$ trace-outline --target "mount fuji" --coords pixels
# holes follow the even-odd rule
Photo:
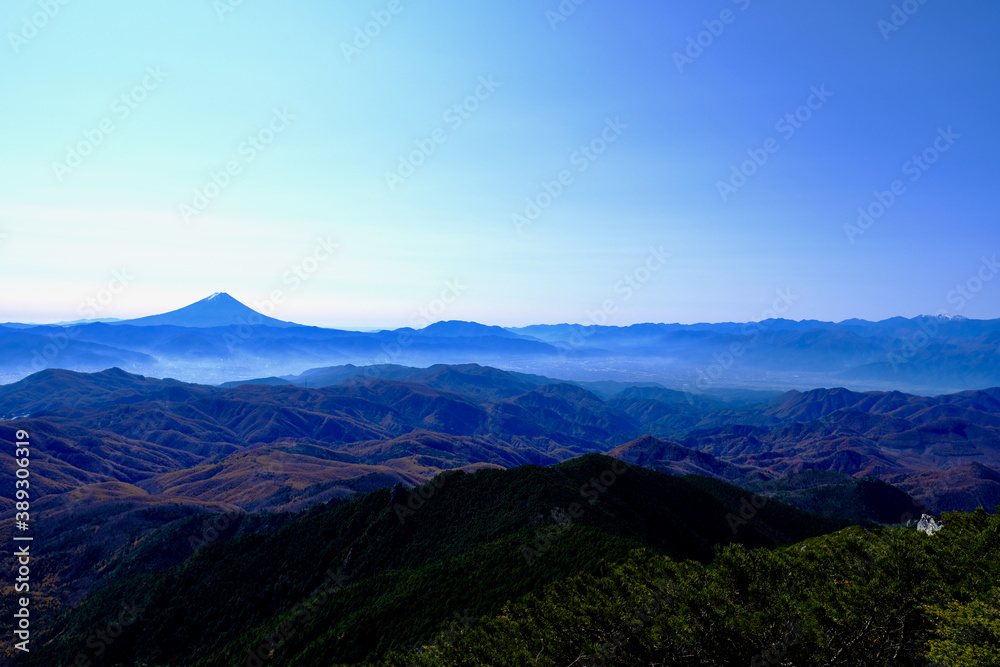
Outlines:
[[[200,328],[222,327],[245,324],[275,327],[296,327],[301,325],[264,316],[224,292],[217,292],[206,298],[176,310],[165,313],[129,320],[121,320],[110,323],[116,326],[122,325],[139,326],[174,326]]]

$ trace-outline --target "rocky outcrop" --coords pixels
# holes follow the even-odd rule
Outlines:
[[[917,530],[925,533],[928,535],[932,535],[942,529],[943,529],[944,525],[935,520],[931,515],[923,514],[916,527]]]

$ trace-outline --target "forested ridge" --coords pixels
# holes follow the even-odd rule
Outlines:
[[[596,454],[552,466],[445,473],[419,489],[383,489],[293,514],[263,519],[202,515],[180,519],[114,557],[110,582],[62,614],[25,665],[289,665],[791,665],[996,665],[1000,522],[986,511],[944,514],[944,529],[931,536],[906,526],[855,525],[803,511],[709,478],[671,476]],[[161,554],[189,552],[180,562]]]

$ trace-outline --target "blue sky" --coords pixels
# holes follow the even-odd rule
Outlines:
[[[101,317],[134,317],[173,309],[222,290],[252,306],[275,297],[273,317],[343,328],[404,326],[434,304],[433,317],[499,324],[742,321],[759,319],[782,293],[793,296],[783,315],[793,319],[874,319],[943,311],[975,318],[997,318],[1000,285],[973,279],[1000,248],[996,222],[1000,49],[994,34],[1000,6],[979,1],[873,2],[718,1],[697,3],[618,1],[413,2],[409,0],[342,3],[186,0],[158,3],[9,0],[3,7],[0,53],[0,276],[7,288],[0,321],[75,320],[87,299],[99,299]],[[958,313],[948,294],[971,279],[975,288]],[[859,207],[880,214],[857,224]],[[933,164],[910,162],[926,151]]]

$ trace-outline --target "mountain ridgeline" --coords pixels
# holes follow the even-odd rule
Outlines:
[[[650,592],[635,583],[641,569],[668,574],[688,595],[716,575],[721,553],[738,560],[731,575],[773,586],[743,560],[780,558],[767,572],[802,572],[805,597],[830,594],[808,561],[781,546],[836,534],[818,553],[822,563],[838,568],[859,539],[874,554],[885,546],[869,536],[888,530],[909,568],[939,558],[911,540],[921,514],[994,507],[1000,500],[1000,390],[989,389],[936,396],[826,389],[787,393],[736,391],[695,397],[650,383],[568,381],[471,364],[416,367],[384,365],[319,367],[296,376],[214,386],[141,376],[114,368],[92,374],[50,368],[0,389],[0,436],[12,441],[19,429],[32,434],[32,521],[42,527],[31,547],[46,556],[32,563],[35,648],[25,664],[276,665],[389,664],[558,664],[566,658],[640,665],[659,649],[630,644],[593,618],[605,639],[593,645],[590,631],[564,631],[566,642],[531,648],[539,657],[561,645],[548,663],[504,653],[502,628],[530,634],[599,603],[595,590],[539,603],[565,586],[623,586],[648,603]],[[920,603],[854,610],[882,615],[906,629],[929,628],[946,593],[922,589]],[[818,616],[804,645],[814,657],[861,628]],[[701,649],[670,644],[683,655],[710,655],[712,626],[679,615],[663,621],[672,627],[702,628]],[[788,627],[732,627],[744,643],[735,656],[767,637],[777,643]],[[918,653],[927,649],[882,627],[869,641]],[[16,501],[5,496],[0,539],[11,540]],[[990,600],[956,588],[954,598],[964,604],[990,605]],[[842,579],[877,586],[872,572],[853,572]],[[481,655],[462,641],[467,635],[495,648]],[[988,535],[988,519],[976,519],[970,533]],[[512,613],[539,626],[511,627]],[[14,596],[5,596],[0,613],[13,613]],[[953,573],[944,570],[942,585],[958,586]],[[8,456],[0,465],[12,477],[15,463]],[[755,598],[766,616],[772,598]],[[611,660],[635,650],[633,662]],[[838,533],[853,523],[863,533]]]
[[[448,472],[413,490],[398,485],[271,520],[271,526],[249,517],[222,521],[201,515],[177,519],[143,539],[122,548],[105,563],[112,571],[81,605],[64,611],[28,664],[70,664],[80,652],[105,664],[138,661],[167,665],[242,665],[287,622],[295,629],[274,649],[274,664],[355,663],[419,645],[458,612],[469,619],[499,613],[502,605],[555,581],[584,572],[597,572],[601,562],[623,560],[633,549],[642,548],[677,559],[711,560],[715,546],[738,543],[753,547],[774,547],[843,528],[848,522],[816,516],[776,501],[751,503],[747,494],[734,486],[695,476],[679,477],[631,466],[612,458],[591,454],[552,467],[522,466],[509,470],[485,469],[474,473]],[[124,606],[145,610],[135,629],[114,640],[97,656],[86,645],[95,623]],[[294,610],[332,578],[336,592],[306,620],[297,618]],[[180,562],[170,554],[190,554]]]
[[[678,477],[628,465],[612,457],[590,454],[555,466],[444,473],[417,489],[385,488],[290,515],[225,517],[198,515],[177,519],[119,551],[106,563],[111,571],[99,587],[76,606],[62,609],[23,665],[136,664],[203,667],[230,665],[530,665],[767,664],[771,658],[806,665],[834,659],[841,665],[926,665],[925,658],[1000,639],[984,622],[999,612],[1000,520],[985,513],[944,515],[945,530],[932,537],[909,528],[845,528],[846,523],[752,496],[732,485],[698,476]]]
[[[272,317],[281,310],[273,304],[260,306],[271,315],[263,315],[223,292],[170,312],[131,320],[77,323],[69,325],[0,324],[0,381],[12,382],[49,367],[95,372],[115,365],[131,372],[215,385],[236,378],[297,375],[304,369],[352,364],[365,367],[386,364],[416,365],[480,363],[575,380],[653,381],[694,394],[710,394],[727,389],[806,389],[818,386],[844,386],[859,390],[885,389],[935,394],[1000,386],[1000,320],[926,317],[832,322],[767,319],[759,322],[702,324],[638,324],[624,327],[562,324],[507,328],[460,321],[433,322],[418,318],[411,327],[373,332],[348,331],[301,325]]]
[[[37,488],[53,496],[83,489],[136,502],[159,497],[251,511],[301,509],[313,503],[397,483],[413,486],[449,469],[509,468],[525,464],[549,465],[588,453],[609,453],[629,463],[678,474],[695,473],[745,486],[808,471],[839,473],[845,478],[873,478],[900,488],[926,508],[938,511],[991,507],[1000,500],[1000,389],[927,397],[891,392],[853,392],[843,389],[791,392],[765,400],[757,393],[727,400],[703,398],[690,402],[669,389],[611,383],[573,383],[475,365],[426,367],[337,367],[306,372],[310,386],[266,383],[218,387],[136,376],[117,369],[90,374],[48,369],[0,390],[0,431],[23,427],[39,434]],[[819,486],[831,486],[827,478],[804,476]],[[863,495],[876,488],[869,485],[850,492]],[[781,488],[761,486],[761,493],[784,492]]]

